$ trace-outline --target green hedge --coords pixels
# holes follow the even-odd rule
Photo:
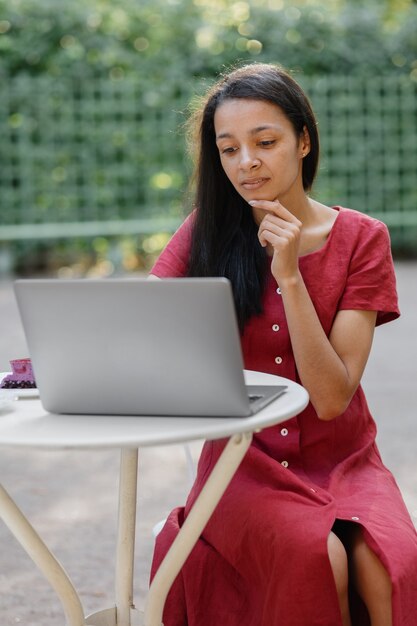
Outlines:
[[[131,76],[123,78],[52,77],[45,75],[37,77],[20,76],[11,80],[0,94],[0,189],[1,238],[5,240],[22,237],[56,236],[61,224],[84,224],[85,234],[95,225],[97,235],[125,232],[124,222],[131,222],[131,229],[146,232],[152,229],[152,221],[159,217],[171,226],[182,216],[184,198],[190,173],[182,130],[188,103],[200,85],[165,84],[144,92],[139,78]],[[417,156],[417,84],[405,75],[376,78],[326,76],[307,77],[300,74],[299,79],[310,96],[318,117],[322,147],[322,157],[316,192],[324,202],[345,204],[381,217],[392,227],[408,226],[417,222],[417,189],[415,184]]]
[[[145,85],[199,76],[207,77],[218,73],[220,67],[241,60],[278,60],[288,67],[301,69],[305,74],[380,75],[394,71],[415,76],[417,72],[417,5],[411,0],[350,0],[321,3],[279,0],[249,0],[245,1],[215,0],[121,0],[116,3],[105,0],[72,0],[66,3],[55,0],[0,0],[0,72],[14,76],[21,73],[62,75],[70,70],[83,74],[91,72],[116,76],[131,74],[138,76]]]
[[[217,1],[201,0],[122,0],[116,5],[108,0],[73,0],[69,4],[50,0],[0,0],[0,136],[0,237],[9,262],[16,266],[50,263],[52,253],[58,266],[70,253],[75,259],[112,257],[114,265],[138,251],[139,266],[158,249],[181,218],[190,167],[186,159],[181,125],[185,119],[184,111],[194,92],[201,91],[224,66],[247,61],[278,61],[291,70],[306,87],[318,116],[323,152],[316,193],[323,202],[343,204],[380,216],[390,225],[395,248],[416,251],[416,164],[417,5],[409,0],[332,2],[318,4],[280,0]],[[113,246],[116,236],[121,243]]]

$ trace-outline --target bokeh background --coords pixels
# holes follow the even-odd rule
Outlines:
[[[0,272],[27,275],[43,273],[63,276],[106,275],[147,270],[191,205],[188,183],[192,166],[186,150],[183,126],[190,106],[224,68],[252,61],[281,62],[305,87],[317,114],[322,143],[321,167],[314,194],[326,203],[345,205],[382,218],[389,226],[396,255],[416,255],[417,243],[417,4],[412,0],[329,0],[325,2],[273,0],[120,0],[116,3],[105,0],[0,0]]]

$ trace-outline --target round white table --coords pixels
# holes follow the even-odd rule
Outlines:
[[[255,385],[284,384],[288,387],[285,393],[255,415],[242,418],[222,418],[70,415],[46,413],[38,399],[23,398],[11,403],[2,412],[0,423],[0,446],[51,449],[82,448],[86,449],[121,448],[121,454],[116,571],[115,606],[85,617],[79,597],[68,576],[6,491],[0,485],[0,516],[25,550],[41,570],[61,600],[69,626],[160,626],[164,604],[170,587],[196,542],[249,447],[254,433],[287,420],[302,411],[308,403],[308,395],[304,388],[292,381],[280,377],[245,370],[246,383]],[[144,613],[135,609],[133,601],[133,569],[136,515],[138,447],[178,443],[201,439],[213,440],[229,438],[225,448],[179,533],[154,578],[149,590]]]

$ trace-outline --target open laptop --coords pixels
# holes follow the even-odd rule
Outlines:
[[[242,354],[230,282],[223,278],[189,278],[157,280],[116,278],[112,279],[26,279],[14,281],[15,292],[42,404],[50,412],[76,414],[212,416],[249,416],[285,392],[284,385],[246,388],[244,380]]]

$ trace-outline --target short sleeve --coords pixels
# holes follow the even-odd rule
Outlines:
[[[348,275],[344,291],[339,304],[339,309],[356,309],[377,311],[376,326],[395,319],[400,315],[398,304],[395,273],[391,251],[389,232],[385,224],[375,219],[367,217],[362,223],[358,234],[358,238],[351,257]]]
[[[193,221],[194,219],[192,212],[184,221],[174,234],[160,255],[151,269],[150,273],[161,278],[170,278],[187,276],[191,242],[191,237]]]

